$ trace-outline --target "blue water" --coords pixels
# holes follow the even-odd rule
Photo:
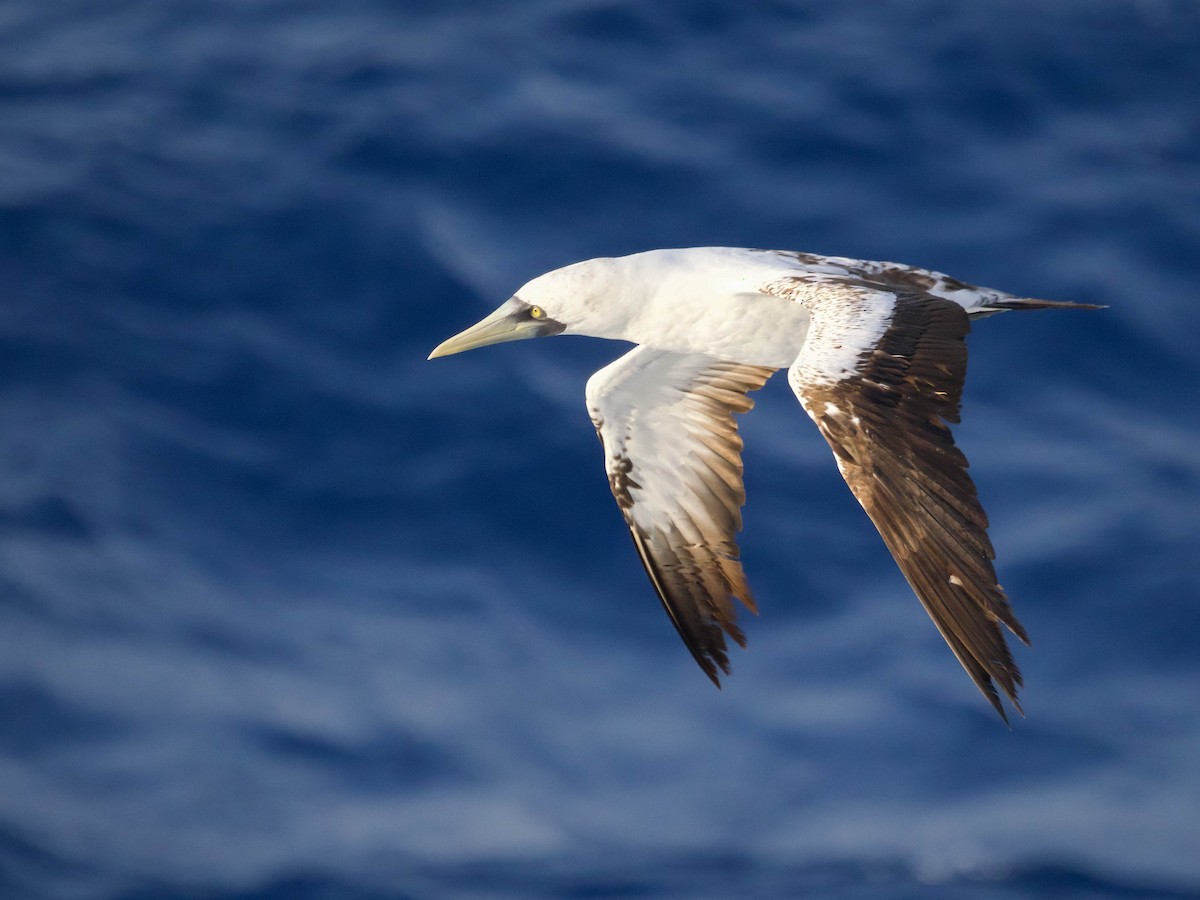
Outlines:
[[[1200,10],[1183,0],[852,4],[533,0],[509,3],[264,0],[8,0],[0,5],[0,897],[74,900],[535,897],[1123,898],[1200,896],[1200,299]],[[695,667],[654,599],[611,499],[581,395],[587,376],[622,348],[577,337],[513,344],[427,364],[427,351],[546,269],[590,256],[706,244],[776,247],[912,262],[1017,293],[1112,305],[1105,313],[1004,315],[977,324],[960,438],[992,519],[1000,575],[1034,643],[1018,650],[1027,716],[1006,731],[950,655],[838,477],[825,445],[778,378],[743,422],[749,495],[742,553],[762,609],[721,693]]]

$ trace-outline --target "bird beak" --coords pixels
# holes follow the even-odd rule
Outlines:
[[[429,355],[428,359],[451,355],[489,345],[559,333],[565,328],[561,324],[547,319],[533,319],[528,316],[529,305],[513,297],[479,322],[439,344]]]

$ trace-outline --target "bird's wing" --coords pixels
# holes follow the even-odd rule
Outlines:
[[[986,531],[988,522],[967,469],[967,460],[955,445],[947,423],[958,421],[967,357],[964,339],[969,330],[968,315],[961,305],[931,295],[857,289],[806,301],[812,319],[805,345],[789,372],[789,384],[830,445],[842,475],[882,536],[892,555],[947,643],[981,691],[1007,721],[996,690],[996,683],[1020,711],[1016,693],[1023,681],[998,624],[1003,624],[1027,644],[1027,637],[997,580],[992,561],[995,555]]]
[[[639,346],[591,377],[586,390],[588,410],[603,445],[610,486],[627,523],[647,573],[675,627],[701,668],[719,687],[718,668],[728,674],[725,633],[744,646],[745,640],[735,621],[734,597],[752,611],[756,610],[740,562],[734,534],[741,528],[741,508],[745,500],[740,453],[742,445],[733,416],[754,406],[747,393],[761,387],[776,369],[727,362],[703,355],[672,353]]]

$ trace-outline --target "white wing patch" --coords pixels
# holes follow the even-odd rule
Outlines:
[[[612,491],[623,513],[648,574],[664,606],[688,648],[710,678],[718,682],[717,670],[729,671],[724,635],[744,644],[732,600],[737,599],[753,611],[754,605],[738,557],[735,535],[741,526],[741,507],[745,501],[740,453],[742,445],[733,416],[754,406],[746,394],[761,387],[775,369],[737,364],[702,355],[673,353],[640,346],[593,375],[586,388],[588,410],[605,450],[605,463]]]

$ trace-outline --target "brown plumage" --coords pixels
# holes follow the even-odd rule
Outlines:
[[[745,647],[745,636],[737,625],[734,599],[757,611],[739,559],[735,536],[741,527],[741,508],[745,502],[741,457],[742,443],[733,414],[749,411],[754,403],[746,394],[761,387],[775,370],[677,354],[644,354],[646,364],[603,370],[589,386],[589,411],[605,449],[609,482],[647,574],[664,608],[689,651],[709,678],[719,686],[718,671],[729,672],[725,635]],[[601,399],[620,385],[614,379],[636,379],[641,390],[654,390],[658,402],[654,438],[660,442],[676,441],[687,457],[668,460],[670,473],[684,490],[658,491],[672,512],[668,520],[649,522],[639,517],[633,495],[646,488],[629,452],[637,453],[641,424],[636,421],[610,421],[617,411]],[[605,382],[605,393],[595,386]]]
[[[1089,305],[1031,299],[964,282],[936,271],[895,263],[783,251],[712,247],[648,251],[626,257],[587,260],[535,278],[492,314],[435,348],[431,357],[543,334],[574,333],[633,342],[639,346],[595,374],[587,384],[588,409],[603,444],[609,483],[655,591],[692,655],[713,682],[730,669],[725,638],[746,642],[736,622],[736,600],[754,610],[735,540],[745,496],[735,415],[751,409],[749,393],[760,388],[776,369],[787,367],[790,386],[831,447],[839,469],[957,658],[1002,717],[1001,691],[1019,709],[1017,694],[1022,682],[1001,626],[1028,640],[996,578],[985,513],[948,425],[957,420],[966,368],[968,320],[1015,309],[1094,308]]]
[[[967,357],[964,338],[969,329],[968,314],[956,303],[930,296],[905,295],[897,298],[892,320],[878,345],[864,353],[858,374],[828,385],[808,384],[797,390],[803,405],[831,447],[846,482],[876,526],[907,580],[962,665],[1007,722],[995,685],[1020,709],[1016,694],[1023,681],[998,624],[1002,624],[1028,644],[1028,638],[997,581],[993,565],[994,551],[986,532],[988,521],[967,471],[968,461],[955,445],[947,423],[957,422]]]

